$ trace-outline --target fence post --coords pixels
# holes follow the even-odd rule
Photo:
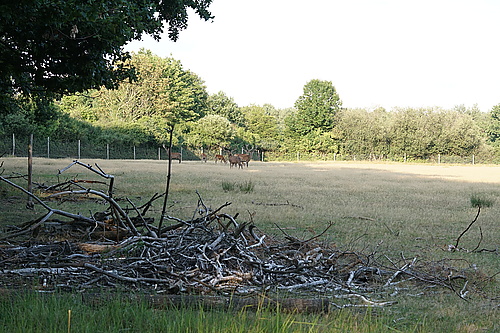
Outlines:
[[[438,154],[438,164],[442,163],[441,162],[441,154]]]
[[[50,137],[47,137],[47,158],[50,158]]]
[[[133,149],[133,158],[135,161],[136,157],[136,147],[134,144]]]
[[[473,153],[472,158],[472,165],[476,164],[475,163],[475,156]]]
[[[81,158],[81,141],[79,138],[78,143],[78,160],[82,159]]]
[[[158,147],[158,160],[161,160],[160,149],[160,147]]]
[[[13,132],[12,137],[12,156],[15,156],[15,146],[16,144],[15,139],[15,135]]]
[[[110,160],[109,159],[109,142],[106,146],[106,159]]]
[[[28,149],[28,185],[27,183],[29,193],[32,193],[32,188],[33,158],[33,134],[31,134]],[[28,196],[27,208],[33,209],[34,206],[32,197]]]

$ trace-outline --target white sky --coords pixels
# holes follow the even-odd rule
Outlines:
[[[128,45],[125,50],[134,51],[145,48],[162,57],[172,57],[181,61],[183,67],[199,75],[205,81],[209,94],[223,91],[240,106],[269,103],[278,108],[292,107],[308,81],[318,79],[331,81],[339,94],[344,106],[350,108],[359,107],[370,108],[381,106],[389,110],[393,107],[438,107],[449,108],[462,104],[468,107],[477,104],[483,112],[500,103],[500,0],[214,0],[210,9],[215,18],[213,22],[202,21],[193,12],[187,29],[181,32],[178,42],[171,42],[165,35],[159,43],[149,38]]]

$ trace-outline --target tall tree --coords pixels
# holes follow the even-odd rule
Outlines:
[[[214,149],[220,147],[228,147],[234,136],[234,130],[229,120],[224,117],[217,115],[207,115],[194,123],[190,134],[188,138],[188,143],[195,148],[201,146],[210,149]]]
[[[187,28],[188,13],[186,9],[191,8],[203,19],[208,20],[212,18],[208,8],[213,0],[133,0],[97,0],[93,1],[83,0],[24,0],[20,1],[3,1],[0,5],[0,105],[3,113],[13,95],[20,92],[26,94],[48,93],[45,97],[50,98],[51,94],[70,93],[103,86],[112,88],[125,78],[135,78],[133,69],[124,65],[128,55],[123,49],[124,44],[133,40],[139,40],[143,34],[149,34],[158,40],[166,24],[170,39],[177,40],[180,30]]]
[[[231,122],[239,126],[243,126],[243,117],[240,109],[236,103],[233,98],[229,97],[222,91],[218,92],[218,93],[210,95],[208,99],[208,107],[207,114],[212,114],[221,116],[227,118]]]
[[[318,128],[322,132],[327,132],[333,129],[335,122],[335,116],[342,106],[340,98],[335,88],[330,81],[324,81],[315,79],[308,82],[303,89],[303,94],[299,97],[295,103],[295,107],[297,111],[287,122],[290,129],[298,134],[303,135],[307,134]]]
[[[244,124],[245,131],[242,132],[244,141],[255,148],[259,148],[269,150],[276,148],[278,139],[278,126],[276,116],[269,114],[274,111],[274,107],[268,104],[263,106],[252,105],[241,108],[245,119]]]
[[[500,138],[500,104],[496,104],[498,105],[493,106],[492,110],[489,113],[489,127],[487,131],[488,133],[488,140],[496,145],[498,145]]]
[[[112,90],[104,88],[91,93],[92,97],[73,95],[63,97],[60,103],[66,111],[78,118],[92,121],[107,122],[113,121],[134,122],[144,117],[151,117],[156,116],[165,118],[167,122],[176,123],[197,119],[203,116],[207,108],[207,101],[208,95],[203,81],[196,74],[184,69],[180,61],[170,58],[162,58],[153,54],[148,50],[141,50],[138,54],[134,53],[129,61],[138,71],[137,80],[133,82],[123,81],[118,88]]]

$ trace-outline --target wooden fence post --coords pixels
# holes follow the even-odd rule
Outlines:
[[[12,137],[12,156],[15,156],[15,152],[16,144],[15,135],[13,132]]]
[[[29,194],[30,193],[32,193],[32,185],[33,155],[33,134],[31,134],[29,143],[28,148],[28,183],[27,185]],[[29,195],[28,198],[27,206],[29,209],[33,209],[34,205],[33,200],[31,195]]]

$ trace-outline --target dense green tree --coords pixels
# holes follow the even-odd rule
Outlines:
[[[347,155],[379,155],[383,154],[380,146],[380,141],[384,141],[384,139],[380,137],[383,131],[380,127],[385,125],[378,121],[378,117],[382,113],[371,113],[364,109],[349,109],[347,110],[342,110],[339,114],[338,123],[335,129],[336,135],[340,138],[342,143],[340,153]]]
[[[450,154],[463,156],[472,154],[479,149],[482,143],[482,135],[481,130],[474,122],[473,117],[469,114],[456,111],[449,111],[437,109],[409,109],[401,109],[394,113],[394,120],[391,133],[392,141],[391,150],[392,154],[399,155],[405,154],[409,157],[418,158],[426,158],[432,155],[443,154]]]
[[[53,93],[63,94],[101,87],[114,88],[125,78],[134,78],[134,70],[124,62],[129,56],[122,48],[127,42],[140,39],[143,34],[149,34],[158,40],[165,24],[171,39],[176,41],[180,30],[187,28],[188,14],[187,9],[192,7],[202,19],[208,20],[212,18],[207,9],[213,0],[168,0],[164,1],[144,0],[135,1],[127,0],[110,1],[106,0],[87,1],[73,0],[28,0],[26,1],[3,1],[0,5],[0,107],[0,113],[12,106],[9,100],[18,93],[31,94],[40,94],[39,97],[51,98]]]
[[[75,94],[66,96],[59,100],[56,104],[62,112],[70,116],[75,119],[84,121],[93,122],[97,121],[101,115],[98,112],[97,108],[92,107],[93,100],[98,96],[98,92],[93,91],[86,94]]]
[[[133,82],[123,81],[118,88],[112,90],[104,88],[98,91],[93,102],[93,108],[98,109],[94,113],[102,120],[109,120],[136,121],[142,117],[163,116],[172,124],[199,118],[204,115],[207,107],[207,100],[208,96],[204,83],[196,74],[184,69],[180,61],[170,58],[163,58],[153,55],[149,50],[141,50],[138,54],[133,54],[129,62],[138,72],[137,80]]]
[[[488,136],[488,140],[496,145],[500,144],[500,104],[496,104],[498,105],[493,106],[492,110],[489,113],[489,127],[487,130]]]
[[[231,122],[239,126],[243,126],[243,116],[240,109],[237,104],[233,98],[227,96],[224,92],[220,91],[219,93],[213,94],[208,97],[208,107],[207,114],[212,114],[221,116],[227,118]]]
[[[444,124],[446,130],[442,132],[445,137],[446,149],[445,153],[458,156],[468,156],[477,153],[480,149],[483,143],[483,138],[481,128],[474,122],[472,114],[463,114],[457,117],[453,117],[451,122],[447,122]]]
[[[4,132],[10,134],[26,135],[37,132],[44,136],[51,135],[57,127],[57,119],[58,115],[57,110],[52,103],[47,103],[46,100],[37,96],[30,96],[18,95],[16,98],[16,112],[14,113],[0,115],[0,124]]]
[[[138,71],[137,81],[131,82],[125,81],[116,89],[106,89],[94,90],[84,94],[76,94],[63,97],[58,104],[60,109],[78,119],[90,122],[95,125],[106,129],[106,134],[114,131],[121,141],[132,141],[126,138],[127,133],[138,133],[142,130],[144,135],[138,135],[134,143],[140,143],[144,140],[153,140],[158,143],[165,143],[168,137],[166,128],[170,128],[176,124],[200,118],[206,112],[208,95],[203,81],[194,73],[184,70],[180,61],[170,58],[162,58],[154,55],[149,51],[142,50],[138,53],[133,55],[129,61]],[[175,137],[174,142],[178,143],[181,137]],[[183,135],[179,131],[175,131],[179,135]],[[112,139],[110,133],[107,140]]]
[[[403,109],[396,109],[394,115],[394,120],[391,132],[392,143],[391,148],[392,155],[393,154],[402,156],[405,155],[409,157],[422,158],[427,157],[429,153],[428,149],[431,144],[433,139],[430,135],[432,132],[431,128],[432,124],[427,116],[433,110],[429,109],[421,109],[405,108]]]
[[[191,130],[187,139],[188,144],[193,147],[204,147],[211,149],[226,147],[229,147],[232,140],[235,134],[232,126],[229,120],[224,117],[217,115],[207,115],[191,125]]]
[[[309,133],[302,138],[298,143],[297,147],[299,152],[306,152],[310,154],[317,154],[323,156],[331,153],[335,153],[339,150],[338,141],[336,135],[332,132],[323,132],[319,129],[315,129]]]
[[[144,132],[154,138],[154,142],[158,144],[164,144],[168,142],[169,138],[168,128],[169,130],[172,126],[167,119],[159,115],[154,115],[152,116],[145,116],[140,118],[137,122],[144,130]],[[177,145],[179,141],[179,135],[173,135],[173,144]]]
[[[263,138],[271,139],[272,138],[276,138],[277,134],[278,134],[277,121],[275,117],[269,114],[265,107],[260,106],[256,105],[249,105],[251,106],[242,107],[242,113],[244,117],[244,127],[249,131]]]
[[[297,110],[294,108],[292,108],[278,109],[272,106],[270,106],[267,111],[270,115],[274,117],[276,120],[277,125],[280,132],[284,132],[286,128],[286,124],[285,120]],[[266,105],[263,106],[266,107]]]
[[[315,129],[319,129],[323,132],[327,132],[332,130],[335,124],[335,115],[341,110],[342,102],[334,87],[330,81],[324,81],[315,79],[308,82],[303,89],[303,94],[299,97],[295,103],[296,112],[287,119],[287,125],[292,132],[302,135],[309,133]]]
[[[253,105],[240,108],[244,119],[243,126],[237,130],[237,135],[240,140],[238,144],[240,146],[244,146],[248,149],[259,149],[270,150],[275,149],[278,145],[278,141],[279,133],[277,123],[277,119],[271,114],[274,110],[273,106],[267,104],[263,106]]]

